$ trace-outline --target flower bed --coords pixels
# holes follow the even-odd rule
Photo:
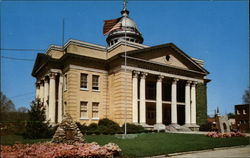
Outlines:
[[[117,144],[111,143],[101,146],[94,142],[95,143],[82,144],[84,143],[76,143],[72,145],[65,144],[45,143],[39,143],[30,145],[28,144],[16,144],[12,146],[1,146],[1,157],[4,158],[31,158],[35,157],[40,158],[72,158],[81,158],[85,157],[89,158],[96,157],[94,158],[103,157],[109,158],[110,157],[118,156],[121,150]]]
[[[206,134],[206,136],[214,138],[224,138],[239,137],[243,137],[247,136],[243,133],[237,132],[223,133],[214,132],[210,132]]]

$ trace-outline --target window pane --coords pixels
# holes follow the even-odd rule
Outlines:
[[[87,114],[87,102],[80,102],[80,117],[83,118],[87,118],[88,117]]]
[[[87,74],[81,74],[80,83],[80,88],[87,88]]]
[[[98,118],[98,109],[99,103],[94,102],[93,104],[92,102],[92,118]]]
[[[97,90],[99,90],[99,76],[95,75],[93,75],[92,80],[92,89]]]

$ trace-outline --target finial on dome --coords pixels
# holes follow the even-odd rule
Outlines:
[[[127,6],[127,1],[125,0],[123,0],[123,8],[121,12],[121,13],[123,17],[127,17],[129,15],[129,11],[127,9],[126,4]]]
[[[126,5],[127,1],[125,0],[123,0],[123,10],[126,10]]]

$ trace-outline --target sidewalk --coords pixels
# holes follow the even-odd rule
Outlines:
[[[249,157],[250,158],[250,147],[249,145],[247,146],[237,147],[219,148],[215,148],[214,150],[198,151],[183,153],[178,153],[166,155],[167,156],[163,156],[160,158],[166,158],[170,157],[175,158],[182,158],[180,157],[187,158],[202,158],[200,157],[209,158],[229,158],[227,157],[234,158],[245,158]]]
[[[188,132],[180,131],[176,131],[174,132],[166,132],[169,133],[176,133],[189,134],[200,134],[205,135],[210,132],[202,131],[192,131]],[[247,137],[250,137],[250,133],[243,133],[246,134]]]

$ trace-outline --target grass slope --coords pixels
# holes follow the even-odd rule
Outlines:
[[[208,149],[219,147],[235,146],[240,145],[245,145],[249,144],[249,138],[240,137],[228,138],[213,138],[207,137],[203,135],[185,134],[160,133],[154,134],[140,134],[134,139],[128,139],[124,140],[116,138],[113,136],[108,135],[96,136],[87,136],[86,139],[89,143],[95,141],[102,145],[106,144],[110,142],[113,142],[119,145],[123,152],[122,151],[123,156],[137,157],[148,156],[159,155],[171,153],[199,150]]]
[[[249,137],[220,138],[213,138],[207,137],[203,135],[187,134],[160,133],[150,133],[146,134],[144,133],[142,134],[138,134],[138,137],[131,139],[119,139],[112,135],[95,135],[85,136],[86,142],[96,142],[102,145],[112,142],[118,144],[122,150],[122,156],[127,157],[140,157],[147,156],[160,155],[179,152],[208,149],[220,147],[224,147],[242,145],[249,145]],[[1,145],[11,145],[15,143],[26,143],[33,144],[31,143],[50,141],[50,139],[35,139],[37,140],[24,139],[20,136],[11,135],[13,136],[1,136]]]

